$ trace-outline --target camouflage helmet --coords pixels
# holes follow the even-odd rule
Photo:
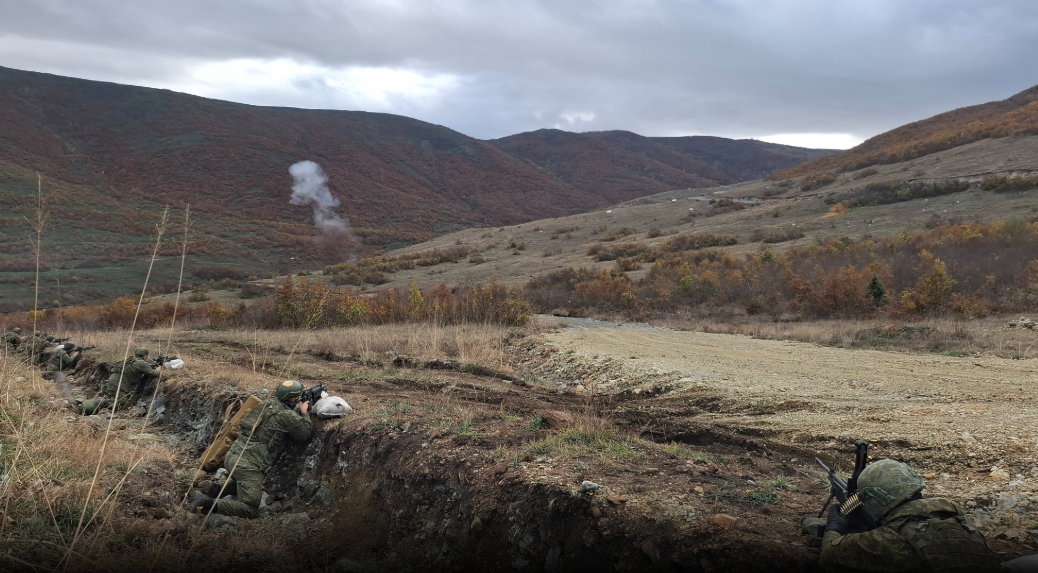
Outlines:
[[[12,332],[16,334],[21,334],[22,330],[20,327],[15,327],[11,329],[11,333]]]
[[[69,351],[75,348],[75,343],[74,343],[70,341],[66,341],[63,345],[63,347],[65,351]]]
[[[291,398],[298,397],[303,393],[304,389],[303,385],[299,382],[294,380],[286,380],[280,384],[275,391],[275,396],[281,401],[286,402]]]
[[[53,342],[55,341],[55,337],[52,335],[46,335],[44,338],[45,340],[49,342]]]
[[[925,485],[924,479],[907,464],[889,459],[883,459],[870,464],[863,470],[858,479],[858,491],[862,493],[863,501],[865,509],[874,516],[881,517],[893,509],[924,489]]]
[[[143,358],[145,356],[149,355],[149,351],[147,348],[139,347],[141,348],[137,348],[134,352],[134,356],[139,358]]]

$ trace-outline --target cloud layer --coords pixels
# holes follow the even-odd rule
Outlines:
[[[37,0],[6,5],[0,25],[0,65],[79,77],[166,88],[246,103],[398,113],[447,126],[478,138],[493,138],[548,126],[576,131],[624,129],[647,135],[713,135],[789,140],[787,135],[824,134],[831,141],[854,142],[913,120],[958,107],[1003,98],[1038,83],[1032,55],[1038,52],[1038,4],[1028,0],[791,0],[785,3],[744,0],[256,0],[200,1]]]

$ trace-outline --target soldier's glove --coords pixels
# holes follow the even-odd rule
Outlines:
[[[867,523],[863,517],[852,512],[850,516],[844,516],[840,514],[838,506],[834,506],[830,508],[826,525],[825,531],[835,531],[841,535],[852,533],[859,533],[868,531],[868,527]]]

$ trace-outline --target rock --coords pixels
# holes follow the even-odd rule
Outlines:
[[[602,486],[596,483],[586,480],[581,483],[580,491],[583,493],[594,491],[602,488]]]
[[[224,529],[235,530],[240,528],[241,524],[241,519],[237,517],[221,515],[213,513],[209,515],[204,525],[209,529],[217,530],[218,529]]]
[[[989,474],[985,479],[985,481],[1004,481],[1010,479],[1010,474],[1006,471],[996,466],[992,468]]]
[[[14,379],[15,384],[16,383],[23,383],[27,381],[27,379],[26,378],[22,376],[19,376]]]
[[[693,489],[694,492],[702,496],[705,492],[704,487],[696,485]]]
[[[505,473],[508,469],[508,461],[501,461],[496,464],[494,470],[496,475],[500,475]]]
[[[317,501],[322,505],[326,507],[332,506],[335,502],[335,495],[327,488],[322,487],[314,494],[313,499]]]
[[[1000,495],[997,501],[997,505],[998,509],[1003,510],[1010,510],[1016,507],[1021,502],[1021,498],[1017,496],[1006,495],[1002,494],[1004,495]]]
[[[1020,531],[1013,529],[1007,529],[997,535],[997,538],[1008,540],[1010,541],[1022,539],[1024,535]]]
[[[470,525],[470,531],[477,533],[482,531],[484,527],[483,523],[480,517],[476,516],[473,520]]]
[[[937,475],[934,473],[927,473],[923,475],[924,479],[931,480],[936,479]]]
[[[971,435],[967,433],[963,433],[965,434],[960,435],[960,439],[964,442],[969,443],[974,443],[977,441],[976,438]]]
[[[710,518],[709,523],[723,528],[727,528],[732,526],[739,520],[736,517],[725,514],[716,514]]]
[[[600,508],[596,507],[592,507],[591,509],[591,513],[592,517],[596,518],[601,518],[603,514],[602,510]]]
[[[657,564],[660,560],[660,552],[657,546],[652,542],[652,541],[648,540],[643,542],[640,546],[641,550],[649,557],[653,564]]]
[[[607,496],[607,500],[614,505],[621,505],[627,502],[626,498],[621,497],[613,495],[614,496]]]
[[[547,427],[556,429],[570,426],[574,423],[574,419],[572,415],[566,412],[554,410],[542,412],[541,417],[544,421]]]

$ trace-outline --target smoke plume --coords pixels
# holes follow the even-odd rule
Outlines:
[[[304,205],[313,204],[315,226],[324,234],[343,234],[348,233],[348,223],[331,209],[340,206],[340,201],[332,196],[326,184],[328,179],[319,165],[313,161],[303,160],[290,166],[289,171],[294,181],[290,203],[294,205]]]

